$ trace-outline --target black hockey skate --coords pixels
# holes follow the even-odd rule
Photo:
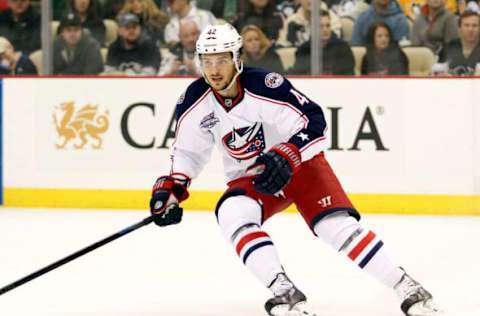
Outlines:
[[[433,302],[431,294],[426,290],[415,280],[405,273],[400,281],[394,288],[402,300],[401,309],[406,316],[439,316],[444,314]]]
[[[317,316],[306,308],[306,296],[301,291],[297,289],[284,273],[280,273],[270,288],[274,292],[274,297],[268,300],[265,304],[265,308],[269,316]]]

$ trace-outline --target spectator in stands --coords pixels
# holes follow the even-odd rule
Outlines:
[[[211,9],[212,13],[214,14],[216,18],[222,19],[226,21],[231,24],[232,24],[238,19],[238,15],[240,11],[240,1],[234,0],[214,0]]]
[[[421,13],[421,7],[425,5],[428,0],[398,0],[399,4],[406,16],[412,20],[415,20]],[[455,14],[461,10],[461,4],[466,2],[463,0],[445,0],[445,9],[453,14]],[[465,0],[468,1],[473,1],[471,0]]]
[[[24,53],[16,51],[9,41],[5,37],[0,37],[0,75],[37,75],[37,70],[35,66],[28,56]]]
[[[310,27],[311,13],[311,0],[300,0],[300,5],[296,12],[287,19],[285,24],[279,35],[278,45],[281,46],[288,47],[293,46],[298,47],[300,46],[309,40],[311,31]],[[327,8],[325,2],[321,3],[322,10],[328,11],[330,16],[330,22],[332,30],[339,36],[341,35],[341,22],[338,16]]]
[[[393,38],[392,32],[389,26],[384,22],[375,22],[370,27],[367,34],[366,53],[362,60],[361,71],[361,75],[409,75],[409,64],[406,54],[401,49]]]
[[[286,19],[295,13],[297,9],[299,0],[279,0],[281,1],[277,1],[276,9],[283,15],[284,19]]]
[[[471,75],[480,70],[480,47],[479,43],[480,29],[480,16],[477,12],[465,11],[460,17],[458,22],[459,30],[459,39],[452,40],[445,48],[441,56],[440,61],[448,63],[448,68],[450,73],[458,75]]]
[[[364,12],[368,11],[369,7],[370,9],[371,0],[346,0],[345,2],[341,3],[339,8],[337,12],[340,16],[344,16],[349,17],[354,21],[357,20],[360,15]]]
[[[274,50],[270,40],[266,36],[259,27],[252,25],[247,25],[242,29],[241,33],[243,41],[243,52],[241,56],[245,66],[258,67],[283,74],[285,72],[279,56]]]
[[[249,25],[257,25],[272,42],[276,42],[279,36],[279,32],[283,26],[283,18],[280,12],[277,11],[275,5],[275,0],[241,0],[243,6],[238,19],[233,25],[239,30],[243,29],[244,26]]]
[[[136,14],[139,18],[142,30],[157,46],[157,47],[161,47],[164,43],[164,34],[165,28],[169,20],[168,15],[157,7],[157,6],[153,0],[126,0],[125,4],[119,14],[131,13]]]
[[[105,42],[106,27],[105,26],[102,19],[100,17],[99,10],[99,5],[96,0],[70,0],[69,4],[70,8],[69,11],[79,16],[82,22],[82,27],[84,31],[88,30],[93,38],[96,39],[101,46],[104,46]]]
[[[17,50],[29,55],[33,51],[40,49],[41,45],[40,30],[40,17],[39,15],[30,4],[30,0],[9,0],[9,9],[0,13],[0,36],[6,37]]]
[[[117,20],[119,27],[117,40],[110,46],[108,51],[105,69],[105,73],[110,74],[143,75],[155,75],[158,71],[161,59],[159,50],[153,42],[142,33],[139,17],[131,13],[127,13],[119,16]]]
[[[421,12],[417,17],[414,22],[411,37],[411,44],[417,46],[425,46],[431,49],[434,53],[438,55],[445,44],[458,37],[458,31],[456,17],[450,12],[445,9],[445,0],[427,0],[427,4],[422,7]]]
[[[180,20],[187,18],[195,20],[199,26],[201,31],[208,25],[212,25],[216,24],[216,19],[214,15],[209,11],[199,9],[189,0],[168,0],[171,16],[170,21],[167,25],[165,31],[165,41],[170,48],[180,41],[179,36],[179,32]]]
[[[352,45],[365,45],[368,31],[371,25],[377,21],[383,21],[388,25],[392,33],[392,40],[397,42],[401,40],[406,40],[409,36],[409,29],[407,19],[398,4],[396,0],[372,0],[370,7],[367,11],[362,13],[355,22],[352,37]]]
[[[353,54],[348,43],[341,39],[332,31],[331,26],[329,13],[322,9],[320,20],[320,28],[322,52],[322,73],[330,75],[353,75],[355,63]],[[296,61],[294,67],[289,73],[305,75],[310,74],[311,66],[311,44],[310,39],[297,49],[296,54]]]
[[[169,53],[163,58],[161,66],[158,75],[193,75],[197,76],[201,75],[200,69],[195,61],[195,56],[196,42],[200,34],[199,26],[195,20],[191,19],[185,19],[180,21],[180,42],[173,47],[169,49]]]
[[[126,0],[105,0],[103,6],[103,18],[106,19],[110,19],[115,20],[116,18],[119,14],[120,10],[124,7],[125,1]]]
[[[56,1],[52,1],[52,8],[53,20],[60,20],[62,17],[67,11],[67,0],[54,0]]]
[[[53,73],[64,75],[94,75],[103,72],[103,62],[100,50],[100,44],[91,36],[89,32],[85,32],[82,28],[82,23],[81,18],[73,13],[69,13],[60,20],[58,32],[58,36],[55,40],[53,46]]]

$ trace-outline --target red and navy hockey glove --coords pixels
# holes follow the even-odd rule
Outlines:
[[[258,157],[253,165],[247,169],[247,174],[255,171],[259,173],[254,179],[254,188],[259,192],[272,195],[283,189],[290,181],[295,172],[300,168],[301,162],[301,156],[299,150],[295,145],[288,143],[282,143],[272,147],[267,153],[266,153]]]
[[[187,188],[189,181],[188,179],[180,179],[170,176],[163,176],[158,178],[152,189],[152,196],[150,202],[150,210],[154,218],[154,223],[160,226],[165,226],[179,223],[182,219],[183,209],[179,207],[179,203],[187,199],[189,195]]]

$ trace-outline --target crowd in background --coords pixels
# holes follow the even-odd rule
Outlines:
[[[53,14],[52,30],[53,74],[66,75],[96,75],[100,74],[131,75],[201,75],[194,58],[195,43],[202,29],[209,24],[228,22],[235,26],[244,39],[242,58],[246,66],[262,67],[285,74],[308,75],[311,70],[311,29],[310,24],[312,0],[77,0],[52,0]],[[480,10],[478,0],[329,0],[321,2],[319,31],[320,35],[322,73],[329,75],[411,75],[412,63],[419,63],[405,52],[408,47],[423,47],[432,58],[431,74],[480,75]],[[0,0],[0,75],[34,75],[41,72],[41,29],[40,2],[32,0]]]

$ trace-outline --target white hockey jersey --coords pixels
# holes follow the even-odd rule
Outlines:
[[[278,73],[268,72],[261,69],[245,67],[242,73],[237,79],[240,93],[235,99],[224,98],[215,91],[201,78],[191,84],[177,102],[176,113],[177,122],[176,135],[172,155],[172,174],[183,174],[193,179],[197,176],[209,159],[214,144],[222,154],[227,183],[245,175],[245,170],[253,163],[258,155],[269,150],[272,146],[282,142],[294,143],[299,149],[304,162],[326,149],[326,124],[323,112],[320,106],[295,89],[289,81]]]

